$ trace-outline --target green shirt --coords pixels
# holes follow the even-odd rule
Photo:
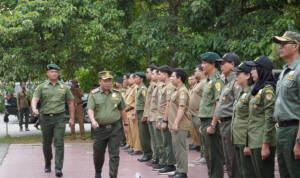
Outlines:
[[[242,90],[239,94],[237,98],[234,103],[233,107],[233,111],[232,130],[233,144],[239,144],[246,145],[247,143],[247,131],[249,119],[249,103],[251,95],[251,90],[250,86],[248,86]]]
[[[143,84],[139,86],[138,85],[136,96],[136,110],[138,111],[142,111],[144,110],[145,102],[146,98],[147,90],[146,86]]]
[[[94,90],[93,90],[88,99],[88,101],[87,108],[93,110],[95,119],[99,124],[103,124],[103,125],[107,124],[111,124],[117,121],[121,118],[120,110],[123,110],[125,107],[125,103],[123,99],[123,98],[119,92],[112,90],[110,90],[107,94],[103,91],[101,87]]]
[[[293,119],[299,120],[300,118],[300,57],[299,57],[289,66],[286,65],[280,75],[279,80],[277,84],[276,95],[277,96],[275,104],[275,111],[274,115],[276,121],[295,120]]]
[[[40,99],[41,105],[41,113],[44,114],[53,114],[65,112],[65,107],[66,102],[74,99],[74,98],[69,88],[63,82],[59,81],[54,85],[53,86],[49,80],[48,80],[38,86],[35,90],[33,97],[38,98]]]
[[[261,89],[255,96],[251,96],[251,98],[249,104],[249,113],[248,136],[248,145],[251,149],[260,148],[261,148],[262,144],[265,143],[269,143],[271,147],[272,146],[275,146],[276,139],[275,136],[275,126],[273,118],[275,98],[275,93],[273,87],[269,85],[268,85]]]
[[[201,102],[200,101],[199,116],[201,118],[213,118],[214,113],[215,109],[216,103],[219,99],[220,94],[223,87],[224,83],[220,76],[218,72],[216,72],[208,76],[206,84],[204,86]]]

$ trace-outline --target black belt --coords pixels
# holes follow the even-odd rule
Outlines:
[[[124,111],[128,112],[134,109],[134,107],[132,107],[127,109]]]
[[[43,114],[45,116],[53,117],[64,113],[66,112],[60,112],[62,113],[57,113]]]
[[[108,129],[112,128],[115,124],[119,122],[118,120],[117,122],[116,122],[109,124],[99,124],[99,128]]]
[[[206,121],[204,120],[213,119],[211,118],[200,118],[201,121]]]
[[[276,127],[285,127],[297,125],[299,124],[299,120],[295,120],[294,118],[294,120],[280,121],[278,121],[276,125],[278,126]]]
[[[220,118],[221,123],[222,122],[225,122],[233,119],[231,118],[233,117],[224,117]]]

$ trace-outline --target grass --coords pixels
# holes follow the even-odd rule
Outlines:
[[[42,137],[41,135],[37,135],[35,136],[31,136],[17,137],[13,137],[7,136],[3,138],[0,138],[0,143],[15,144],[37,144],[42,143]],[[91,138],[91,134],[90,132],[86,132],[86,140],[81,140],[80,138],[80,134],[76,134],[76,140],[71,140],[71,134],[65,135],[64,140],[65,138],[65,143],[91,143],[94,141],[89,138]]]

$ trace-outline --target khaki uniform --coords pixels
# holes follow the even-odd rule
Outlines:
[[[172,136],[172,140],[173,148],[177,165],[177,169],[176,172],[181,173],[186,173],[187,175],[188,169],[188,153],[186,147],[186,142],[189,130],[192,125],[190,118],[191,118],[191,114],[190,114],[188,109],[189,107],[189,94],[187,89],[183,83],[181,86],[177,87],[171,95],[168,111],[168,124],[169,129],[172,129],[174,123],[176,118],[179,107],[180,106],[184,106],[185,108],[183,117],[179,123],[178,124],[178,131],[176,132],[171,132]]]
[[[35,98],[39,98],[41,103],[40,120],[41,127],[42,131],[43,143],[43,151],[46,165],[50,165],[52,158],[52,142],[54,137],[55,155],[55,168],[61,170],[63,166],[64,154],[64,145],[65,123],[65,103],[69,101],[74,99],[74,98],[70,90],[63,82],[59,81],[53,86],[49,80],[47,80],[36,88],[33,97]]]
[[[274,177],[274,170],[275,148],[276,142],[274,122],[273,118],[275,98],[275,92],[272,86],[266,85],[263,89],[259,90],[259,91],[256,95],[251,97],[249,104],[249,110],[248,135],[248,144],[251,151],[251,157],[255,172],[257,178],[269,178]],[[263,143],[270,143],[270,156],[266,159],[262,161],[261,152],[261,148]]]
[[[147,91],[146,99],[144,109],[144,114],[143,112],[144,117],[146,117],[148,121],[147,123],[148,125],[149,131],[152,147],[153,152],[152,159],[157,160],[159,159],[158,152],[158,148],[156,144],[155,143],[154,135],[154,131],[149,118],[150,114],[150,109],[152,97],[152,94],[154,90],[156,87],[156,83],[152,82],[151,81]]]
[[[249,103],[251,96],[251,91],[250,86],[248,86],[242,90],[235,101],[233,108],[232,129],[232,140],[235,147],[235,153],[237,160],[239,166],[238,167],[243,178],[251,178],[256,177],[255,174],[254,168],[251,161],[251,156],[245,156],[244,153],[244,148],[246,147],[247,143],[247,130],[249,119]]]
[[[218,72],[216,72],[208,76],[206,84],[204,86],[199,111],[199,116],[201,120],[201,129],[202,131],[205,150],[205,158],[207,162],[208,172],[210,178],[223,178],[224,174],[223,170],[224,158],[220,132],[219,130],[219,126],[217,123],[215,134],[211,135],[207,134],[207,129],[210,125],[212,121],[214,114],[216,103],[219,99],[220,94],[224,84],[224,82],[221,78]]]
[[[105,156],[106,147],[108,146],[109,158],[109,174],[110,178],[117,178],[120,157],[119,156],[119,149],[121,138],[121,133],[123,130],[120,111],[125,108],[125,104],[123,99],[120,93],[114,90],[111,90],[107,93],[104,92],[101,87],[92,91],[92,94],[89,96],[87,108],[93,110],[95,119],[99,123],[99,127],[95,129],[95,134],[94,138],[93,151],[94,151],[93,156],[95,169],[97,173],[101,173],[104,162]]]
[[[163,130],[161,128],[161,130],[157,132],[157,139],[159,143],[160,147],[159,149],[160,151],[160,157],[159,164],[164,166],[165,165],[175,165],[176,163],[175,157],[173,149],[171,131],[170,133],[169,129]],[[164,83],[159,87],[158,94],[158,106],[157,111],[158,109],[157,120],[161,126],[165,117],[166,108],[168,100],[168,98],[174,90],[175,88],[170,81],[166,83]]]
[[[17,104],[20,109],[19,114],[19,125],[22,130],[23,121],[24,116],[25,118],[25,128],[28,129],[29,116],[30,110],[30,99],[29,92],[25,91],[21,91],[17,93]]]
[[[128,94],[125,100],[126,106],[127,104],[125,111],[127,111],[127,116],[129,120],[129,131],[130,129],[129,135],[132,145],[133,150],[136,151],[142,151],[139,135],[138,122],[135,114],[136,100],[136,95],[137,87],[136,85],[132,85],[129,89]]]
[[[82,102],[81,97],[82,99],[83,94],[82,90],[79,88],[72,88],[70,89],[74,97],[74,101],[75,115],[75,120],[77,120],[79,124],[80,128],[80,132],[82,140],[83,139],[85,139],[84,118],[83,120],[84,115],[83,111]],[[75,138],[75,124],[74,124],[71,129],[72,137]]]

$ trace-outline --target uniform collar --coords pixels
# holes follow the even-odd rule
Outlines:
[[[105,93],[101,86],[99,88],[100,93]],[[112,89],[111,90],[110,88],[109,93],[112,93]]]
[[[231,74],[230,75],[225,77],[225,79],[226,83],[232,82],[234,79],[235,81],[236,75],[233,73]]]
[[[55,85],[61,85],[61,82],[58,80],[57,80]],[[49,81],[51,80],[46,80],[48,86],[50,83],[51,85],[53,84]]]
[[[300,57],[299,57],[289,66],[286,64],[284,67],[284,69],[287,69],[288,68],[292,70],[295,70],[298,65],[299,65],[300,61]]]
[[[208,76],[207,79],[208,81],[213,80],[217,78],[218,78],[219,74],[218,71],[215,71],[215,72]]]
[[[249,93],[251,90],[251,86],[248,86],[244,88],[243,91],[245,93]]]

